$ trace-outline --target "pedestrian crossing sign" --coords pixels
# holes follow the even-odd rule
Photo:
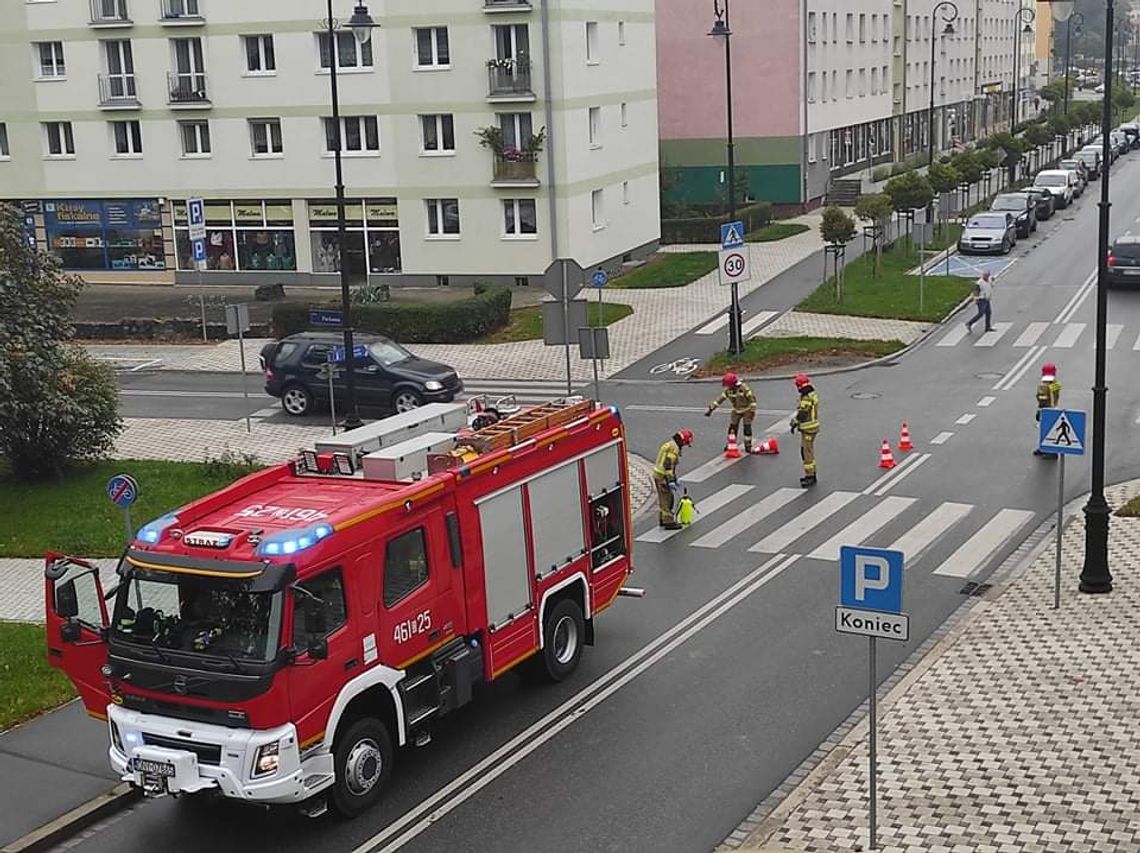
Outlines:
[[[1040,411],[1039,436],[1038,450],[1048,453],[1074,455],[1083,455],[1085,451],[1086,412],[1078,410],[1069,410],[1045,408]]]
[[[739,220],[721,224],[721,246],[722,250],[742,248],[744,245],[744,225],[743,221]]]

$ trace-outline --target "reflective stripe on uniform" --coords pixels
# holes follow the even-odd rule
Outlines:
[[[735,413],[742,414],[748,412],[755,412],[757,405],[755,394],[746,383],[741,383],[740,387],[726,388],[710,406],[715,409],[726,400],[730,402]]]
[[[674,477],[681,454],[680,448],[675,440],[671,439],[662,444],[658,452],[654,469],[654,474],[661,477]]]
[[[818,418],[819,404],[819,398],[816,391],[801,395],[798,405],[794,422],[801,432],[812,434],[818,432],[820,426]]]

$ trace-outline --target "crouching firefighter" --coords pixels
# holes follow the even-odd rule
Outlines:
[[[799,431],[801,438],[801,454],[804,474],[800,481],[801,487],[807,488],[815,485],[817,481],[814,443],[820,427],[819,420],[819,398],[808,376],[802,373],[795,376],[794,383],[800,395],[795,413],[790,423],[791,433]]]
[[[748,385],[742,381],[736,373],[728,372],[722,378],[723,391],[706,409],[705,416],[709,417],[723,402],[728,401],[731,406],[730,422],[727,433],[735,442],[740,424],[744,423],[744,452],[749,455],[752,451],[753,423],[757,408],[757,401],[754,393]]]
[[[674,513],[674,506],[678,481],[678,467],[683,448],[691,445],[693,441],[693,433],[685,428],[675,433],[671,439],[662,444],[657,455],[654,471],[654,479],[659,508],[659,526],[665,529],[672,530],[680,529],[682,525],[678,521]]]

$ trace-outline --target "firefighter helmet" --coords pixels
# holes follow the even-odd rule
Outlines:
[[[1056,365],[1052,363],[1047,363],[1042,366],[1042,378],[1050,380],[1055,378],[1057,373]]]
[[[794,382],[797,389],[801,389],[811,384],[810,376],[800,373],[795,376]]]
[[[722,385],[727,388],[736,387],[741,381],[737,374],[733,372],[726,372],[722,379]]]
[[[694,438],[692,431],[685,429],[681,429],[676,433],[676,437],[680,445],[685,446],[691,446]]]

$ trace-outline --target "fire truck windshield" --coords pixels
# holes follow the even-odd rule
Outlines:
[[[155,649],[228,658],[235,663],[239,659],[263,662],[273,659],[277,651],[282,615],[282,592],[249,592],[232,583],[198,579],[184,575],[171,575],[167,578],[148,573],[147,577],[131,576],[118,589],[111,629],[112,640],[149,646]]]

